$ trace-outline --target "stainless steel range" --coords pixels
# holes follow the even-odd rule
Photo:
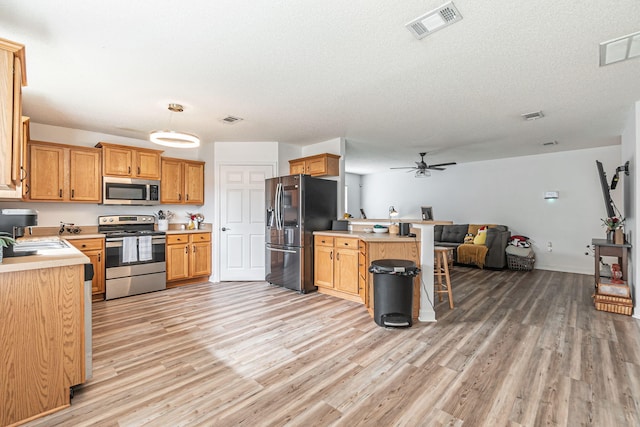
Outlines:
[[[151,215],[135,215],[119,216],[98,216],[98,231],[106,235],[105,241],[106,251],[106,277],[105,284],[106,300],[166,289],[166,274],[165,247],[166,237],[164,232],[154,230],[155,217]]]

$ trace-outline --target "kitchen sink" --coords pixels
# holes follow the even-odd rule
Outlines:
[[[43,250],[60,249],[67,249],[71,247],[64,241],[59,239],[51,240],[25,240],[16,242],[13,246],[13,251],[17,253],[18,252],[35,251]]]

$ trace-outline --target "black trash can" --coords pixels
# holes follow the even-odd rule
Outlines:
[[[368,271],[374,274],[373,280],[374,296],[374,320],[379,326],[390,327],[410,327],[412,323],[413,291],[413,279],[420,271],[414,262],[407,260],[389,259],[373,260]]]

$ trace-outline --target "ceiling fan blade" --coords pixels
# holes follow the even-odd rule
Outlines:
[[[435,170],[442,171],[446,170],[445,168],[433,166],[433,167],[431,166],[426,168],[430,170]]]
[[[417,169],[419,168],[413,167],[392,167],[389,169]]]
[[[430,165],[426,166],[429,168],[445,166],[455,165],[458,163],[454,162],[449,162],[447,163],[443,163]]]

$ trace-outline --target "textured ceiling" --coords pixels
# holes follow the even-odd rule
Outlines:
[[[455,0],[463,20],[417,41],[403,25],[445,2],[430,0],[392,2],[381,0],[270,1],[192,0],[89,1],[3,0],[0,4],[0,36],[27,45],[28,86],[24,90],[24,111],[34,122],[144,139],[151,130],[169,127],[198,134],[205,144],[215,141],[278,141],[302,146],[344,136],[347,141],[346,170],[357,173],[385,172],[388,167],[412,165],[420,151],[429,151],[428,163],[462,162],[618,144],[630,105],[640,99],[640,58],[599,68],[599,43],[640,30],[640,4],[637,0],[568,2],[515,0],[511,2]],[[543,109],[544,119],[525,122],[519,115]],[[173,115],[166,109],[169,102],[183,103],[186,112]],[[232,126],[219,121],[230,114],[245,119]],[[547,148],[541,143],[557,140],[558,144]]]

